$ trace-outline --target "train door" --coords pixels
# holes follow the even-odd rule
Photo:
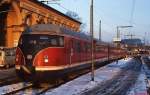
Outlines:
[[[76,48],[77,46],[77,56],[76,54],[77,58],[77,61],[80,62],[81,62],[82,57],[81,54],[82,53],[81,50],[82,52],[81,42],[82,41],[78,40],[76,46],[77,44]]]
[[[69,47],[70,55],[69,53],[70,59],[70,64],[72,64],[74,62],[73,57],[74,53],[73,46],[73,39],[71,39],[70,42],[70,49]]]
[[[81,41],[80,45],[81,49],[81,54],[80,52],[81,60],[81,61],[85,61],[85,43]]]

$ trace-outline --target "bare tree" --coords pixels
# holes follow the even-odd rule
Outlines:
[[[82,20],[80,16],[75,12],[71,11],[67,11],[66,14],[66,15],[78,21],[82,22]],[[87,25],[85,24],[87,23],[82,23],[80,27],[80,31],[83,32],[84,32]]]
[[[67,10],[66,15],[76,20],[81,21],[81,19],[77,13],[72,11],[68,11]]]

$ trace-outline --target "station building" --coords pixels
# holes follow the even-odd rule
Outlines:
[[[66,15],[56,10],[51,7],[44,4],[36,0],[1,0],[0,3],[0,48],[1,46],[6,47],[16,47],[20,36],[21,34],[24,30],[26,26],[30,26],[36,24],[53,24],[65,27],[78,32],[80,28],[81,22],[69,17]]]

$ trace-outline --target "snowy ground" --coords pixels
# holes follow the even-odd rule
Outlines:
[[[148,95],[147,90],[147,86],[148,86],[147,84],[147,80],[144,72],[141,72],[141,73],[138,78],[136,82],[132,88],[127,92],[127,95]]]
[[[89,73],[78,78],[63,85],[51,91],[49,91],[44,95],[79,95],[83,92],[88,91],[88,90],[93,88],[97,86],[103,82],[104,82],[113,78],[113,76],[117,75],[121,70],[121,68],[128,66],[128,62],[132,59],[130,58],[126,59],[124,59],[117,61],[119,62],[114,62],[95,71],[95,80],[94,82],[90,81],[91,75],[90,73]],[[145,77],[143,74],[140,74],[140,75],[137,82],[136,83],[135,87],[140,87],[138,86],[142,85],[145,92],[146,88],[146,86],[143,81]],[[136,89],[132,89],[128,92],[130,93],[133,92],[135,91],[132,91]],[[137,93],[133,93],[135,94],[129,94],[132,95],[137,95]],[[143,94],[141,95],[145,95],[147,94]],[[139,83],[140,81],[140,85]]]
[[[144,61],[146,61],[142,58],[144,57],[140,58],[142,59],[142,64],[143,62],[141,73],[137,81],[136,82],[136,83],[130,90],[127,94],[128,95],[149,95],[147,92],[148,88],[150,88],[150,70],[147,65],[146,65]]]
[[[8,85],[6,86],[0,87],[0,93],[1,95],[7,93],[11,92],[15,90],[17,90],[24,87],[31,85],[32,84],[28,84],[26,83],[20,82],[20,83]]]
[[[110,80],[115,76],[125,67],[129,66],[130,62],[128,62],[132,60],[132,58],[126,58],[128,59],[123,59],[112,63],[106,66],[100,68],[95,71],[95,81],[90,81],[91,79],[91,73],[86,74],[67,83],[62,85],[57,88],[46,92],[44,95],[79,95],[83,93],[84,92],[88,91],[90,89],[94,89],[92,88],[96,87],[102,83],[107,82],[105,81]],[[146,64],[143,64],[143,66],[138,78],[136,82],[133,86],[127,93],[127,95],[148,95],[147,92],[147,88],[150,87],[150,71]],[[0,88],[0,93],[2,94],[10,92],[13,90],[16,90],[31,84],[21,83],[17,83],[19,84],[14,84],[1,87]],[[36,91],[38,92],[40,91],[32,89],[30,90],[29,90],[22,92],[16,95],[35,95]]]

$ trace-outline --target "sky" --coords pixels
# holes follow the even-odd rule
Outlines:
[[[116,35],[116,31],[117,31],[116,27],[119,26],[127,26],[131,25],[134,27],[128,28],[120,28],[121,34],[121,39],[128,38],[130,37],[124,35],[132,34],[135,35],[134,38],[139,38],[143,40],[145,39],[147,43],[149,42],[150,44],[150,11],[149,13],[150,5],[150,0],[94,0],[94,35],[97,39],[98,38],[99,32],[99,22],[101,19],[102,23],[102,40],[111,42]],[[86,31],[89,32],[90,14],[90,6],[91,0],[58,0],[57,2],[61,5],[54,4],[50,4],[48,5],[58,10],[63,13],[65,13],[68,11],[72,11],[77,13],[82,19],[82,23],[85,23],[86,25]]]

